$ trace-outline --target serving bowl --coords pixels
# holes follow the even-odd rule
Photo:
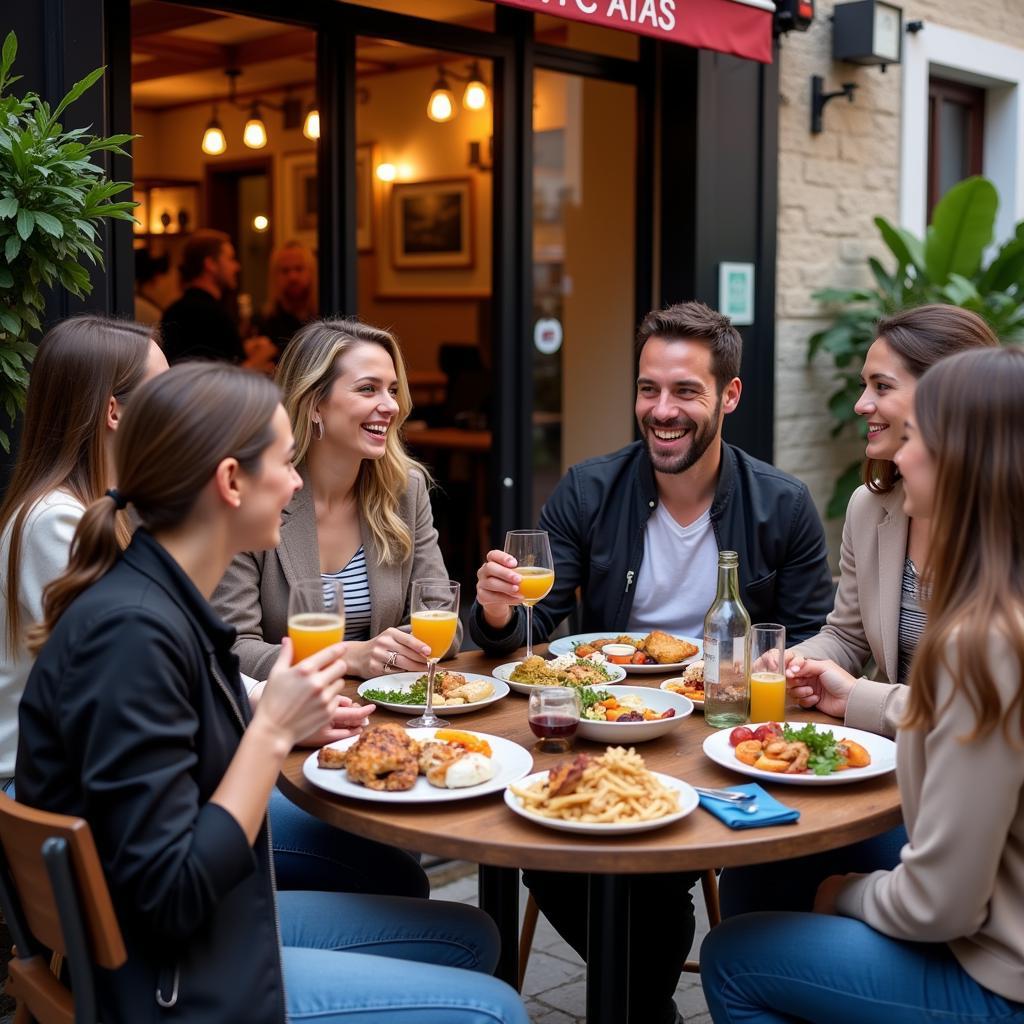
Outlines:
[[[682,695],[652,687],[620,685],[609,691],[619,702],[625,697],[639,697],[648,708],[659,713],[672,708],[676,714],[669,718],[662,718],[638,722],[619,722],[597,721],[581,717],[576,736],[598,742],[615,745],[643,742],[664,735],[679,725],[694,709],[693,702]],[[589,689],[604,689],[600,685]]]

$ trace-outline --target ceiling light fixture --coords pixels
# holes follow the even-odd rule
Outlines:
[[[320,116],[318,108],[314,103],[308,108],[303,125],[303,134],[308,140],[315,141],[320,138]]]
[[[221,125],[218,118],[218,109],[216,103],[213,108],[213,114],[205,129],[201,145],[202,151],[209,155],[218,155],[223,153],[227,146],[226,139]]]
[[[480,111],[486,107],[489,97],[488,87],[483,79],[478,62],[474,61],[470,66],[469,77],[463,96],[463,105],[467,110]]]
[[[254,102],[251,107],[250,112],[243,131],[243,142],[250,149],[260,149],[265,147],[268,140],[266,126],[260,115],[260,107],[258,102]]]
[[[439,66],[438,70],[439,76],[434,85],[427,106],[428,117],[438,123],[443,123],[453,120],[456,112],[454,95],[450,87],[444,68]]]

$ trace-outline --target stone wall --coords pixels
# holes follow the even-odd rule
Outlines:
[[[877,214],[898,223],[899,207],[901,69],[894,65],[885,70],[831,61],[833,1],[819,0],[816,21],[808,32],[783,36],[780,55],[780,135],[776,371],[776,465],[808,482],[822,515],[836,477],[862,450],[862,443],[851,435],[832,441],[827,399],[834,389],[832,360],[823,355],[810,366],[806,364],[807,338],[828,322],[810,293],[824,286],[853,287],[870,283],[866,257],[886,254],[872,220]],[[918,0],[904,4],[904,19],[937,23],[1011,45],[1024,46],[1024,0]],[[810,79],[813,74],[823,75],[827,92],[850,80],[858,85],[853,104],[840,97],[830,102],[824,113],[824,133],[810,133]],[[826,522],[835,567],[842,521]]]

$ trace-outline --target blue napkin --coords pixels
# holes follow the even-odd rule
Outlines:
[[[727,802],[700,796],[700,805],[728,826],[736,830],[766,826],[794,823],[799,819],[800,814],[798,810],[786,806],[778,801],[756,783],[751,783],[727,787],[732,791],[749,793],[755,796],[758,809],[756,813],[751,814]]]

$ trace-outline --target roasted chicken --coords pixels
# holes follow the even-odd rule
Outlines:
[[[349,779],[375,790],[390,791],[407,790],[413,788],[420,770],[420,744],[407,733],[405,729],[395,723],[383,723],[368,728],[348,750],[345,765]]]

